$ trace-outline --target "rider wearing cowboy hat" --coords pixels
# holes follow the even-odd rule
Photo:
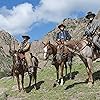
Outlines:
[[[33,66],[32,62],[32,58],[30,54],[30,50],[31,44],[29,41],[30,37],[26,35],[24,35],[23,37],[22,35],[23,41],[24,42],[22,42],[20,47],[19,52],[24,54],[25,56],[26,61],[28,66],[28,69],[30,73],[34,71],[33,70],[32,67],[33,69],[32,65]]]
[[[94,45],[100,49],[100,21],[94,13],[90,12],[89,11],[87,15],[86,16],[86,17],[89,21],[89,22],[85,31],[85,35],[88,35],[86,36],[91,38],[93,43],[94,43]]]
[[[95,14],[91,12],[88,12],[85,18],[92,20],[93,20],[93,19],[95,16]]]
[[[95,27],[92,23],[96,15],[94,13],[90,12],[89,11],[85,17],[89,22],[88,22],[85,32],[84,36],[88,36],[87,37],[92,35]]]
[[[56,38],[57,42],[62,41],[60,42],[64,43],[64,41],[69,40],[71,39],[71,35],[68,33],[69,32],[65,30],[66,26],[62,24],[61,24],[57,27],[61,30],[59,31],[61,32],[57,33]]]

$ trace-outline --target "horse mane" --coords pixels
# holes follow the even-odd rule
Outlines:
[[[50,43],[49,44],[55,53],[57,50],[56,46],[57,48],[57,46]]]
[[[76,47],[81,48],[82,48],[82,42],[84,39],[80,40],[73,40],[67,41],[65,45],[68,47],[72,49],[76,49]]]

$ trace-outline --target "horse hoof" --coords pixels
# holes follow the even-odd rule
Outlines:
[[[37,90],[37,86],[34,86],[34,89]]]
[[[68,79],[72,80],[72,77],[71,77]]]
[[[53,88],[57,86],[57,84],[55,82],[53,85]]]
[[[63,84],[60,84],[61,87]]]
[[[17,91],[21,92],[21,89],[20,89]]]
[[[87,84],[89,82],[89,78],[88,77],[85,81]]]
[[[26,92],[25,89],[22,89],[22,92]]]
[[[92,82],[88,82],[88,87],[90,88],[94,87],[93,86]]]

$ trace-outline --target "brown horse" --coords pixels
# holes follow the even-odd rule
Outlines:
[[[46,44],[42,43],[44,44],[44,49],[43,47],[44,53],[44,58],[45,60],[49,58],[50,55],[53,55],[53,65],[55,66],[57,75],[57,79],[55,84],[55,86],[57,82],[58,83],[62,85],[63,85],[64,81],[63,80],[63,75],[64,66],[65,64],[66,73],[66,77],[67,75],[67,67],[66,62],[68,62],[68,64],[70,67],[70,79],[71,77],[71,73],[72,59],[72,54],[73,53],[69,52],[68,48],[64,53],[64,50],[61,54],[61,51],[59,54],[59,48],[57,47],[61,47],[57,45],[57,46],[54,45],[50,43],[50,41]],[[60,58],[62,59],[58,59],[61,57],[58,55],[62,54],[63,53],[62,57]],[[59,76],[59,67],[60,69],[60,79]]]
[[[96,51],[92,45],[94,44],[92,43],[88,40],[87,39],[83,39],[81,40],[71,40],[66,43],[67,48],[72,52],[78,55],[84,63],[87,69],[88,77],[87,81],[88,81],[89,86],[92,86],[94,82],[93,77],[93,69],[92,71],[93,67],[93,60],[97,60],[95,59],[100,58],[100,54],[98,51],[97,53],[97,49]]]
[[[37,72],[38,63],[38,59],[35,57],[32,58],[33,64],[33,70],[34,70],[31,75],[28,71],[28,70],[26,61],[24,57],[22,57],[22,56],[19,52],[14,50],[15,51],[10,51],[11,56],[12,54],[13,62],[13,66],[12,70],[13,76],[16,76],[17,80],[18,87],[19,91],[21,91],[20,84],[19,75],[21,75],[21,78],[22,88],[24,91],[24,73],[27,72],[28,72],[30,80],[29,84],[29,88],[31,85],[32,75],[35,80],[35,86],[36,86]]]

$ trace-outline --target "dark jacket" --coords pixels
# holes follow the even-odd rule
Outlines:
[[[85,30],[85,34],[82,35],[86,36],[90,36],[94,35],[94,34],[98,27],[100,27],[100,21],[96,19],[94,19],[93,22],[88,25]]]
[[[71,39],[71,35],[67,32],[69,31],[65,31],[64,29],[64,31],[57,33],[56,40],[60,39],[61,41],[62,39],[66,41],[66,40],[70,40]]]

